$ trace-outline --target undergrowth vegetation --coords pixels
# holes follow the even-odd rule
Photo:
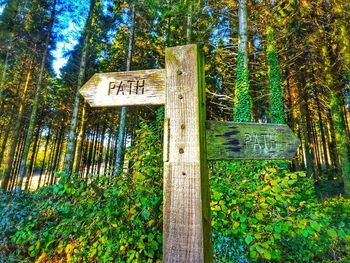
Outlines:
[[[162,125],[160,117],[156,123],[142,121],[139,132],[127,154],[130,165],[129,172],[116,177],[107,176],[83,178],[58,172],[59,184],[40,189],[36,192],[17,195],[10,193],[0,193],[0,262],[160,262],[162,257],[162,158],[161,143]],[[350,262],[350,200],[339,197],[326,199],[321,202],[317,199],[312,181],[302,172],[290,172],[278,163],[260,162],[214,162],[210,164],[211,202],[213,234],[213,249],[216,262]]]
[[[217,162],[212,165],[211,187],[212,191],[211,199],[212,221],[214,237],[214,246],[218,261],[227,262],[242,262],[263,260],[277,262],[349,262],[350,258],[350,200],[339,197],[330,199],[320,202],[316,196],[312,180],[306,177],[304,172],[289,172],[285,169],[281,169],[278,162],[250,162]]]

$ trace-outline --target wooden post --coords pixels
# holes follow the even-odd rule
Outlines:
[[[164,201],[163,262],[211,262],[212,258],[209,184],[207,166],[205,121],[206,117],[203,60],[196,45],[189,45],[180,47],[168,48],[165,55],[166,75],[164,153]]]

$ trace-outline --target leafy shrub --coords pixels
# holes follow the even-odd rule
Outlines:
[[[312,181],[306,177],[303,172],[296,172],[292,173],[285,169],[281,170],[279,163],[257,162],[217,162],[212,164],[211,182],[212,202],[211,200],[213,233],[222,237],[214,241],[215,255],[218,261],[227,262],[244,262],[248,258],[251,262],[260,260],[289,262],[299,261],[316,262],[349,260],[349,242],[350,234],[348,230],[350,208],[348,200],[342,199],[332,199],[320,204],[315,194]],[[223,237],[229,240],[234,246],[226,248],[226,252],[230,257],[222,258]]]
[[[9,194],[2,193],[0,231],[0,261],[11,262],[28,261],[47,262],[59,260],[63,262],[132,262],[136,261],[149,262],[154,262],[162,258],[162,210],[162,162],[160,144],[161,124],[152,125],[146,122],[142,122],[139,134],[135,140],[134,145],[127,154],[127,159],[132,157],[133,168],[131,173],[125,173],[117,177],[109,177],[91,178],[84,180],[75,175],[70,175],[63,173],[55,175],[60,178],[59,183],[31,194],[24,194],[14,198]]]

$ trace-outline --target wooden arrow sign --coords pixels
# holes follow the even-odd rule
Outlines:
[[[242,160],[263,159],[268,160],[277,159],[291,159],[293,158],[300,143],[300,140],[295,136],[290,128],[284,124],[269,124],[245,123],[207,121],[207,154],[209,160],[223,160],[238,159]]]
[[[124,72],[97,73],[79,90],[83,97],[84,97],[91,107],[131,106],[144,105],[163,105],[165,102],[165,70],[161,69],[157,69],[153,70],[132,71]]]

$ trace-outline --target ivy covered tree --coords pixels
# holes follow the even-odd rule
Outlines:
[[[237,58],[237,72],[235,88],[235,104],[234,108],[233,119],[238,122],[247,122],[251,121],[252,109],[252,101],[250,93],[249,77],[248,58],[248,38],[247,9],[247,0],[239,0],[238,12],[239,22],[239,48]]]

